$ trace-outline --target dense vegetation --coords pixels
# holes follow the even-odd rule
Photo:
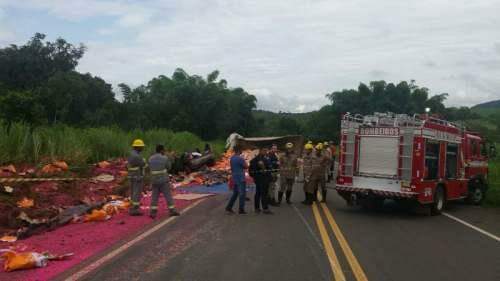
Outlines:
[[[117,100],[111,86],[102,79],[91,75],[75,72],[78,61],[85,53],[85,45],[75,46],[60,38],[53,42],[46,42],[43,34],[36,35],[23,46],[12,45],[0,50],[0,117],[8,126],[15,122],[23,122],[32,126],[65,124],[70,126],[77,127],[116,126],[126,130],[164,128],[179,131],[189,131],[205,139],[213,139],[225,137],[229,132],[237,130],[243,134],[248,133],[253,125],[252,111],[256,105],[256,99],[241,88],[228,88],[227,81],[218,78],[220,72],[214,71],[205,78],[195,75],[190,75],[178,68],[171,77],[160,75],[147,83],[134,89],[125,84],[120,84],[119,89],[123,95],[123,101]]]
[[[486,199],[486,203],[493,206],[500,206],[500,158],[495,158],[497,159],[492,159],[489,163],[489,188]]]

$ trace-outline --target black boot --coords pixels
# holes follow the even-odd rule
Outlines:
[[[306,193],[306,198],[302,203],[305,205],[312,205],[313,199],[312,197],[313,195],[309,193]]]
[[[314,202],[315,201],[314,196],[313,194],[308,193],[308,197],[306,205],[312,205]]]
[[[153,209],[152,211],[151,209],[149,216],[151,217],[149,218],[155,219],[157,215],[157,210]]]
[[[143,214],[140,210],[138,206],[134,206],[130,208],[129,209],[129,215],[132,216],[142,216]]]
[[[278,192],[278,204],[281,204],[284,193],[282,192]]]
[[[304,192],[304,198],[306,198],[302,201],[301,202],[302,204],[306,204],[306,203],[308,199],[308,193],[306,192]]]
[[[286,191],[286,200],[287,204],[291,204],[291,200],[290,202],[292,191]]]
[[[326,203],[327,190],[323,190],[322,193],[322,201],[320,202]]]
[[[169,212],[170,216],[180,216],[180,213],[174,208],[170,209],[169,208]]]
[[[275,199],[276,198],[271,198],[269,202],[269,206],[270,205],[274,207],[279,207],[279,205]]]

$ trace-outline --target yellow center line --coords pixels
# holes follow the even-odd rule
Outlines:
[[[348,262],[352,269],[355,277],[357,281],[366,281],[368,280],[363,270],[358,261],[354,255],[347,241],[341,231],[338,225],[335,221],[329,209],[325,203],[321,203],[321,206],[331,227],[331,228],[335,235],[346,257]]]
[[[332,271],[334,275],[334,281],[345,281],[346,279],[343,273],[338,259],[336,255],[330,239],[316,203],[312,205],[313,212],[325,249]]]

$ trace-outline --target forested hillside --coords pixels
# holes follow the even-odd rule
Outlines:
[[[143,130],[161,128],[177,131],[188,131],[206,140],[223,139],[233,132],[248,136],[260,136],[294,134],[301,134],[312,140],[337,140],[340,117],[345,112],[368,114],[375,112],[413,113],[424,113],[426,108],[430,108],[431,112],[453,121],[461,121],[498,142],[499,138],[497,122],[500,118],[500,114],[493,106],[496,102],[483,104],[472,109],[465,107],[445,107],[446,93],[431,95],[429,89],[418,85],[413,80],[394,83],[383,81],[374,81],[359,84],[357,88],[337,90],[325,95],[330,101],[319,110],[307,113],[275,113],[256,110],[257,98],[240,87],[230,87],[228,82],[220,77],[220,73],[216,70],[205,76],[188,74],[179,67],[172,75],[159,74],[143,85],[133,88],[125,81],[114,87],[101,78],[88,73],[79,73],[75,69],[87,49],[83,44],[74,45],[61,38],[53,42],[45,40],[45,35],[37,33],[23,46],[11,45],[0,49],[0,118],[5,125],[22,122],[32,127],[62,125],[81,128],[90,127],[117,127],[128,131],[136,129]]]

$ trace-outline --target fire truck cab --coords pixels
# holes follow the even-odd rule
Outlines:
[[[488,164],[483,141],[480,135],[470,132],[455,124],[426,115],[409,116],[404,114],[378,113],[366,116],[348,114],[343,115],[341,127],[341,140],[339,154],[339,166],[335,190],[350,204],[359,204],[372,207],[382,204],[385,199],[410,200],[429,207],[432,214],[440,214],[448,200],[466,199],[475,204],[480,204],[484,198],[487,187]]]

